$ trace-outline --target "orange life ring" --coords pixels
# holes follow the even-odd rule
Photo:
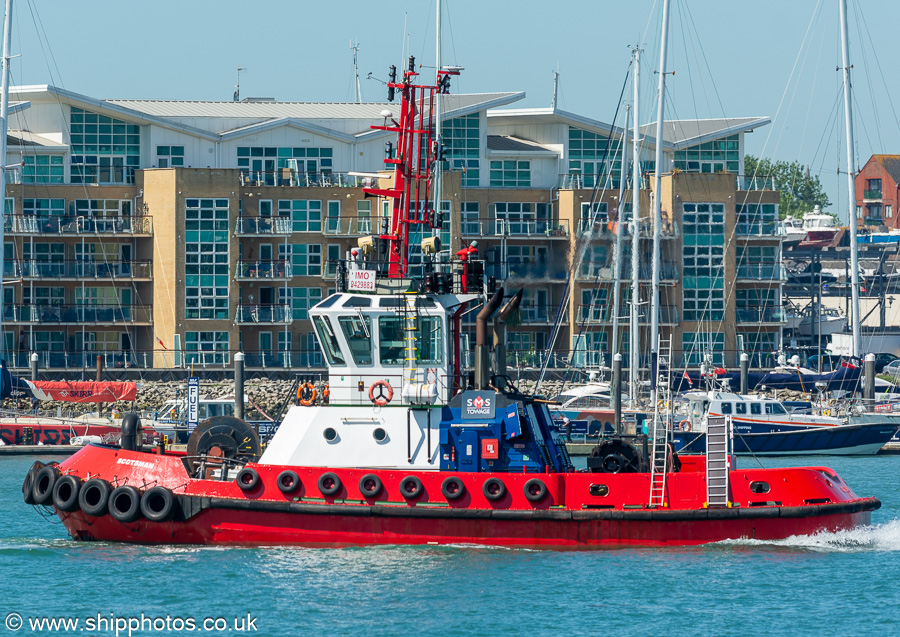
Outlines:
[[[300,405],[307,406],[311,406],[315,400],[317,393],[315,387],[312,383],[307,382],[300,385],[297,391],[297,398]]]
[[[393,396],[393,389],[389,382],[385,380],[377,380],[370,386],[368,394],[372,403],[378,406],[384,406],[392,400]],[[378,396],[375,395],[376,388],[378,388]]]
[[[679,424],[681,431],[690,432],[691,430],[691,423],[688,419],[683,419]]]

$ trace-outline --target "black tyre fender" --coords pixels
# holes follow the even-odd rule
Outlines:
[[[108,505],[111,489],[110,485],[106,481],[96,478],[92,478],[84,483],[79,491],[78,501],[80,509],[85,513],[94,517],[100,517],[104,515],[108,512]]]
[[[504,498],[507,492],[505,485],[499,478],[489,478],[484,482],[482,490],[484,496],[490,501],[498,501]]]
[[[419,478],[415,476],[407,476],[402,479],[400,483],[400,490],[403,497],[409,500],[415,499],[419,497],[423,494],[424,490],[423,484]]]
[[[326,472],[319,477],[317,485],[319,490],[323,496],[330,497],[334,496],[339,493],[342,488],[342,483],[339,477],[335,474],[331,472]]]
[[[143,516],[152,522],[164,522],[171,518],[174,511],[175,500],[171,491],[164,487],[160,486],[156,486],[145,491],[140,500],[140,509]]]
[[[134,522],[140,516],[141,510],[140,503],[141,499],[141,495],[136,487],[129,485],[125,485],[114,488],[109,497],[108,506],[110,515],[119,522],[126,523]]]
[[[32,488],[32,493],[35,504],[42,505],[47,504],[51,501],[53,489],[56,481],[59,475],[59,471],[55,466],[47,465],[40,469],[35,476]]]
[[[235,479],[235,481],[242,491],[250,491],[256,488],[260,483],[260,478],[258,472],[251,467],[243,467],[238,473]]]
[[[523,488],[524,495],[529,502],[536,503],[541,501],[547,494],[547,488],[545,484],[541,479],[533,478],[526,482]]]
[[[381,479],[376,474],[366,474],[360,478],[358,485],[361,494],[366,498],[375,498],[381,493],[383,486]]]
[[[25,503],[31,505],[35,504],[33,489],[35,478],[37,474],[45,465],[42,461],[35,461],[29,469],[23,482],[22,489],[23,499]]]
[[[453,476],[444,479],[441,486],[442,495],[449,501],[460,499],[465,494],[466,490],[464,483],[460,478]]]
[[[301,481],[297,473],[291,470],[284,470],[276,477],[277,486],[282,493],[288,494],[297,491],[301,485]]]
[[[71,475],[63,475],[56,480],[54,486],[52,494],[52,501],[54,506],[61,511],[66,512],[72,512],[78,508],[81,483],[80,479]]]

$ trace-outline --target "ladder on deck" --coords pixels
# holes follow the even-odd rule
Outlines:
[[[721,416],[707,417],[706,431],[707,489],[707,508],[725,508],[730,506],[729,491],[729,459],[731,443],[731,422],[729,417]]]
[[[400,304],[400,313],[401,327],[404,337],[404,371],[403,386],[410,386],[417,382],[417,351],[418,317],[417,294],[406,294]]]
[[[650,431],[652,438],[652,451],[650,461],[651,466],[650,507],[666,507],[666,477],[668,470],[668,414],[671,404],[671,385],[669,376],[671,365],[671,337],[664,340],[660,337],[658,341],[656,379],[657,402],[654,407],[653,422]],[[663,407],[661,414],[660,405]]]

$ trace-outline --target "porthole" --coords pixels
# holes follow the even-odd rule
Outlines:
[[[607,496],[609,492],[608,486],[603,484],[591,484],[589,488],[590,495],[600,497]]]
[[[767,482],[761,481],[754,481],[750,483],[750,488],[751,492],[757,494],[762,494],[770,492],[770,486]]]
[[[387,435],[385,429],[378,427],[373,432],[373,438],[378,442],[382,442],[386,439]]]
[[[326,440],[330,442],[334,441],[337,437],[337,431],[333,428],[329,427],[324,430],[323,435]]]

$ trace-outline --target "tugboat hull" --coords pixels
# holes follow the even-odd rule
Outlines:
[[[651,475],[644,473],[454,473],[389,469],[346,469],[249,464],[230,479],[193,479],[186,469],[187,459],[97,445],[86,447],[57,467],[55,473],[86,490],[87,478],[104,481],[114,490],[105,509],[97,510],[96,498],[82,497],[82,506],[63,511],[54,496],[54,508],[70,535],[76,540],[117,541],[150,544],[186,544],[335,546],[385,544],[474,544],[519,547],[596,548],[622,546],[692,545],[739,538],[771,540],[824,531],[847,529],[870,523],[871,512],[881,505],[875,498],[859,498],[828,468],[764,469],[731,471],[732,505],[727,508],[705,508],[706,482],[701,459],[686,459],[681,473],[668,474],[666,507],[647,508]],[[121,513],[133,509],[131,497],[140,499],[140,513],[130,517]],[[172,495],[169,507],[160,515],[167,502],[160,490]],[[378,492],[366,495],[377,481]]]

